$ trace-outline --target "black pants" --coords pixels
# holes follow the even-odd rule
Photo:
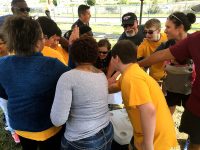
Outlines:
[[[125,145],[121,145],[114,140],[113,141],[111,146],[111,150],[129,150],[129,144]],[[134,138],[133,136],[130,142],[130,143],[133,148],[133,150],[137,150],[134,145]]]
[[[185,109],[186,103],[188,100],[190,95],[191,94],[187,95],[176,93],[171,92],[167,91],[167,95],[165,96],[167,103],[169,107],[176,106],[176,105],[181,106],[182,105]]]
[[[193,114],[187,110],[185,108],[185,112],[184,110],[181,120],[181,124],[179,128],[179,131],[182,132],[187,133],[189,136],[190,140],[192,144],[200,144],[200,117],[197,116]]]
[[[57,134],[50,138],[44,141],[37,141],[29,139],[19,136],[21,145],[22,145],[22,149],[25,150],[60,150],[61,142],[61,138],[64,132],[64,129],[63,129],[57,133]]]
[[[129,150],[129,145],[128,144],[126,145],[122,145],[118,144],[114,139],[111,146],[111,150]]]

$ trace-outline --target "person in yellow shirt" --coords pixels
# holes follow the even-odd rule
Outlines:
[[[138,60],[140,60],[149,56],[155,51],[160,44],[166,41],[167,41],[167,37],[165,33],[161,33],[161,22],[157,19],[150,19],[145,23],[145,27],[144,32],[146,36],[146,37],[143,41],[139,46],[137,52],[137,56]],[[165,75],[163,62],[156,64],[151,66],[149,72],[150,75],[157,81],[158,81],[164,77]]]
[[[69,58],[68,47],[68,40],[63,37],[60,37],[59,42],[59,44],[55,45],[56,46],[52,49],[54,49],[62,55],[65,62],[68,63]]]
[[[112,50],[112,58],[111,60],[116,70],[121,72],[122,75],[118,83],[114,85],[110,85],[109,88],[110,93],[115,92],[121,89],[123,101],[128,114],[130,120],[134,130],[134,143],[135,147],[139,150],[169,150],[177,146],[177,143],[175,129],[171,115],[165,100],[165,98],[157,82],[151,77],[142,69],[139,66],[136,62],[137,61],[136,46],[131,42],[127,40],[122,40],[115,45]]]
[[[54,21],[49,18],[45,16],[41,16],[43,17],[40,17],[36,20],[39,22],[42,29],[43,33],[45,36],[45,46],[43,50],[42,49],[42,54],[45,56],[56,58],[58,59],[66,65],[68,61],[68,52],[64,49],[63,49],[59,43],[61,36],[61,31],[60,29]]]
[[[62,63],[66,65],[67,64],[63,57],[59,52],[54,49],[50,48],[52,47],[45,46],[44,47],[41,52],[44,56],[53,57],[51,58],[56,58],[62,62]]]

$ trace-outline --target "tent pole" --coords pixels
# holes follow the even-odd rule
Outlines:
[[[140,17],[139,24],[140,26],[142,22],[142,18],[143,6],[143,1],[145,0],[139,0],[141,1],[140,12]]]

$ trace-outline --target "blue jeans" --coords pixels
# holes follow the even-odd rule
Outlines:
[[[100,130],[97,134],[94,135],[80,140],[74,141],[69,141],[63,136],[61,143],[61,150],[111,150],[111,146],[113,138],[114,132],[113,127],[111,123],[109,123],[105,128]]]

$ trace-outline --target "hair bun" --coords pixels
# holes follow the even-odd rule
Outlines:
[[[196,21],[196,15],[193,13],[188,13],[187,16],[188,19],[191,24],[195,23]]]

